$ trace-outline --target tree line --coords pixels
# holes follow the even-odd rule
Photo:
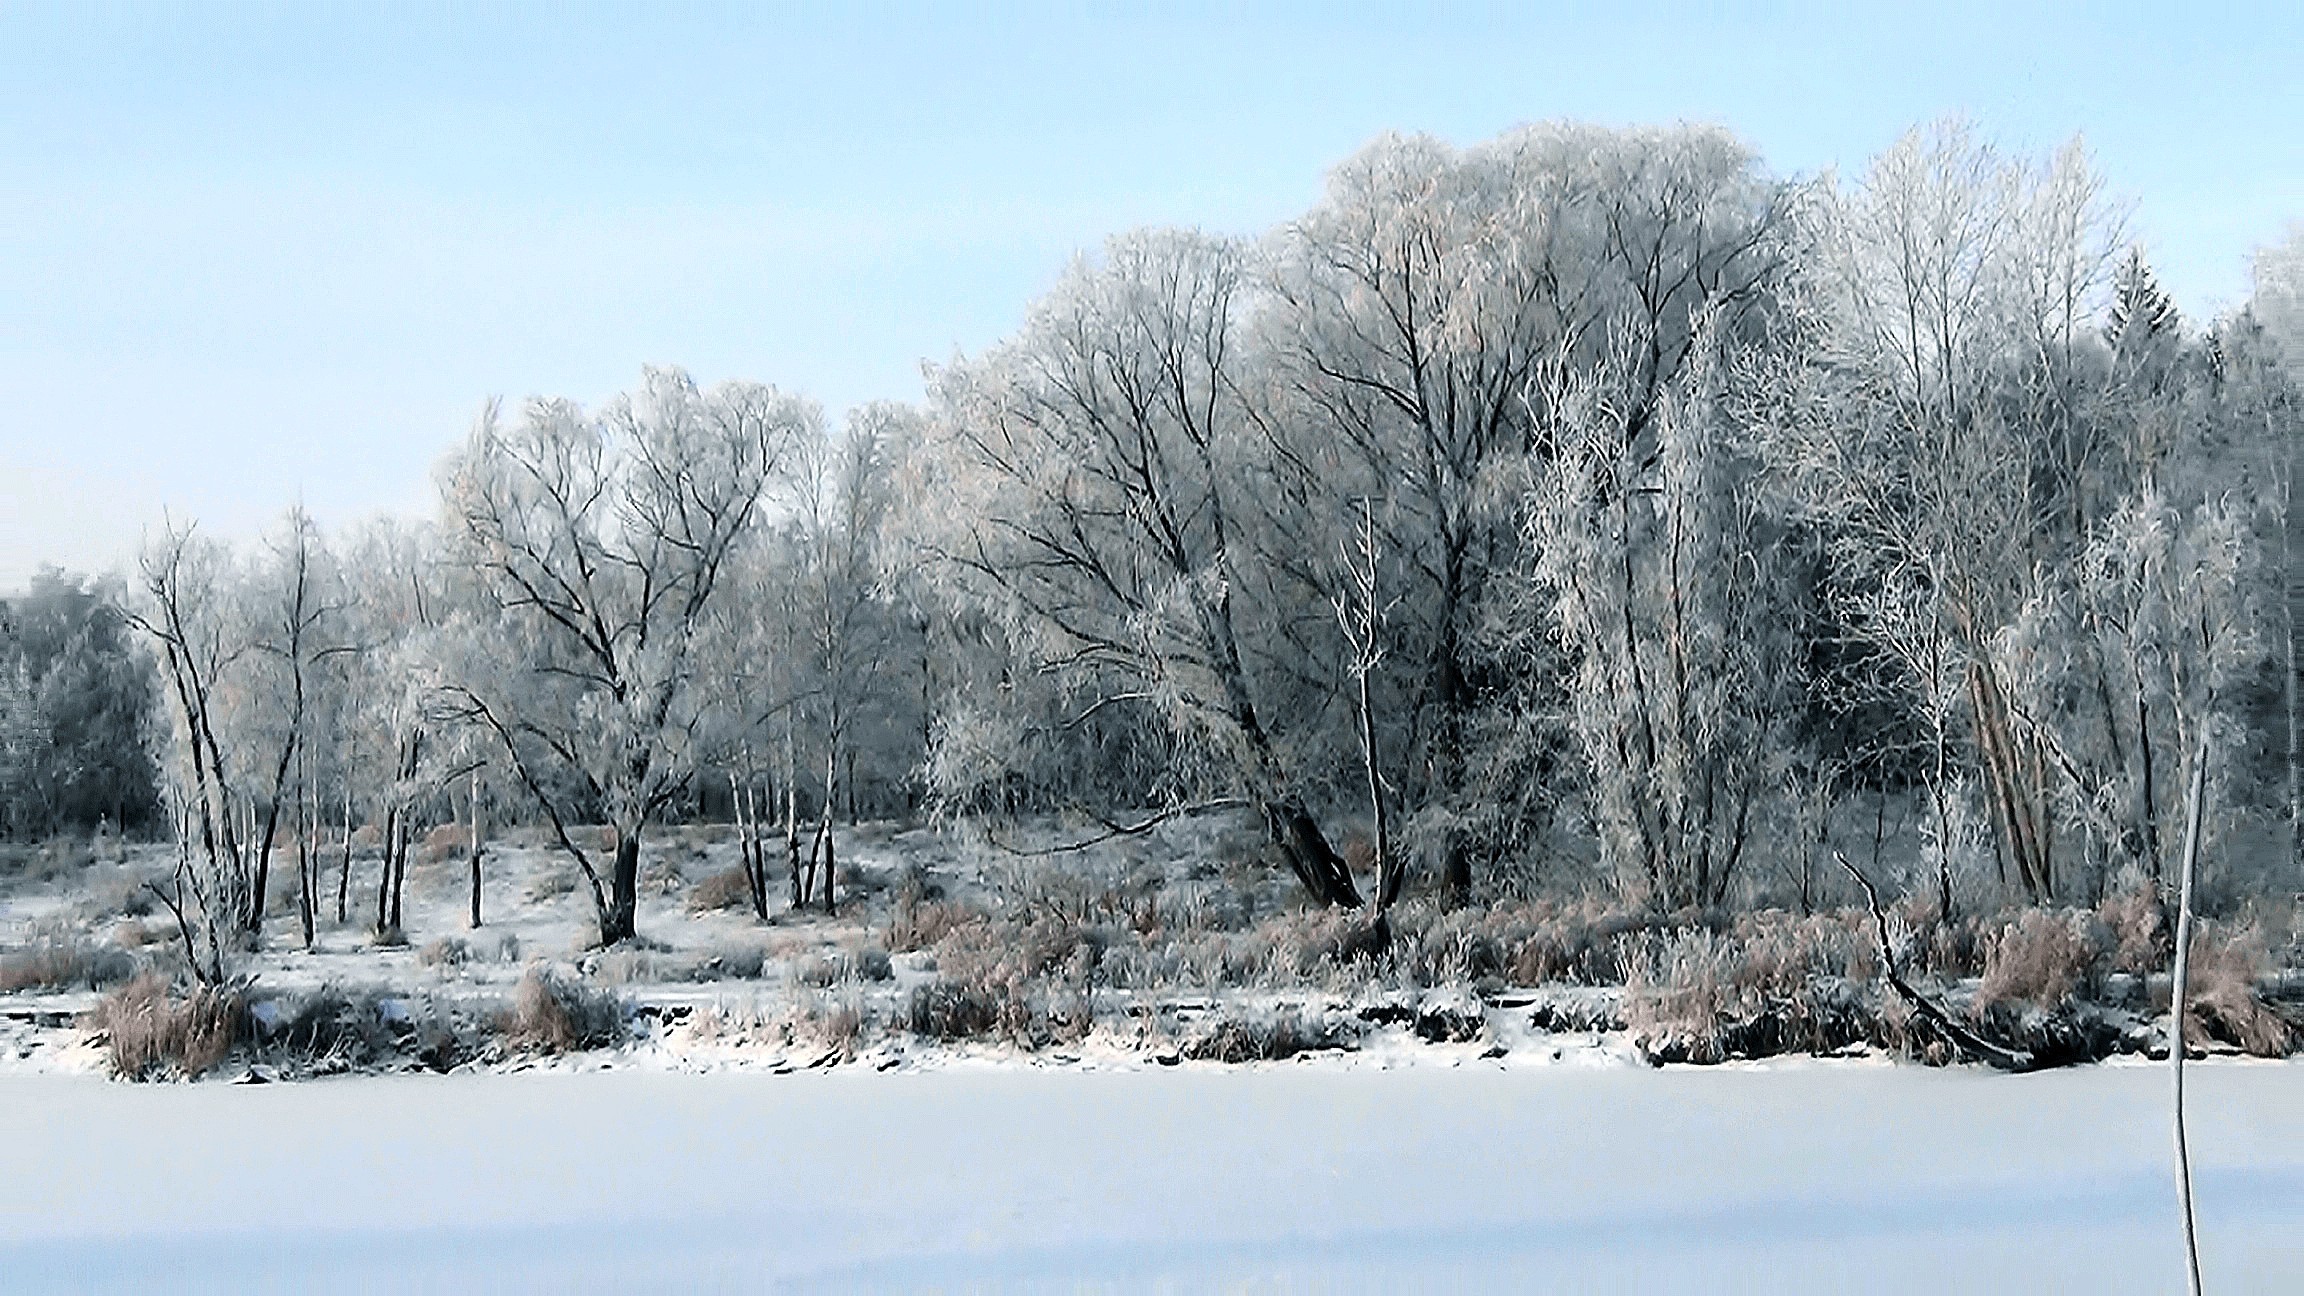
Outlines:
[[[560,399],[487,409],[440,469],[437,516],[325,534],[294,511],[259,545],[234,548],[173,521],[156,530],[129,591],[34,595],[105,606],[99,645],[0,654],[6,735],[53,660],[101,660],[155,792],[136,802],[184,844],[173,902],[245,937],[260,929],[277,865],[292,872],[308,941],[336,844],[334,908],[347,913],[355,830],[375,829],[374,924],[395,926],[410,841],[434,823],[473,824],[476,923],[479,826],[488,817],[537,825],[584,877],[608,942],[631,936],[646,833],[669,818],[733,821],[755,910],[836,903],[838,818],[1067,814],[1080,843],[1209,809],[1250,809],[1314,903],[1388,908],[1410,892],[1461,905],[1507,885],[1601,886],[1664,910],[1825,900],[1829,852],[1868,819],[1876,861],[1892,807],[1920,848],[1900,880],[1944,918],[1967,906],[2085,900],[2168,869],[2188,782],[2206,774],[2212,843],[2272,842],[2262,869],[2231,884],[2295,889],[2300,780],[2294,486],[2304,249],[2264,252],[2252,302],[2212,321],[2180,315],[2078,144],[2035,158],[1948,121],[1912,131],[1854,176],[1782,177],[1723,129],[1531,125],[1469,148],[1387,135],[1337,167],[1315,208],[1258,238],[1138,230],[1080,257],[999,345],[931,367],[921,403],[867,405],[832,424],[813,401],[750,382],[705,387],[669,368],[590,410]],[[101,804],[129,820],[124,771],[31,781],[9,774],[10,829],[41,832]]]

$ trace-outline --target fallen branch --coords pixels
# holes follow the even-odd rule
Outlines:
[[[1875,888],[1869,879],[1848,860],[1843,852],[1834,848],[1833,857],[1857,881],[1865,895],[1875,926],[1880,956],[1889,984],[1912,1010],[1944,1035],[1955,1047],[1995,1068],[2013,1072],[2033,1071],[2039,1065],[2031,1052],[1995,1044],[1965,1027],[1933,1001],[1915,989],[1900,975],[1885,916]]]

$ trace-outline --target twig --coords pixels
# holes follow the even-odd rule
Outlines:
[[[1223,798],[1164,810],[1136,823],[1118,823],[1090,814],[1105,828],[1104,832],[1079,841],[1041,848],[1018,847],[1003,842],[987,826],[987,841],[1010,856],[1031,858],[1073,853],[1123,837],[1140,836],[1170,820],[1218,810],[1242,808],[1248,803],[1237,798]]]

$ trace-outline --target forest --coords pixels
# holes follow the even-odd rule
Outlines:
[[[2299,700],[2296,442],[2304,421],[2304,234],[2257,255],[2252,299],[2211,320],[2181,314],[2080,142],[2033,156],[1956,119],[1918,127],[1852,174],[1785,176],[1725,129],[1537,123],[1470,146],[1385,135],[1335,167],[1316,206],[1260,235],[1137,229],[1079,256],[998,345],[925,365],[925,397],[829,414],[801,393],[656,367],[609,400],[489,403],[436,471],[437,512],[328,530],[293,508],[258,542],[229,543],[182,516],[154,519],[134,570],[96,579],[52,571],[0,611],[0,819],[18,874],[53,841],[94,842],[70,867],[141,859],[132,901],[155,920],[139,963],[18,972],[13,985],[112,984],[150,966],[190,996],[232,993],[269,951],[473,939],[495,858],[565,873],[586,921],[578,968],[670,956],[680,911],[650,918],[659,858],[720,861],[687,903],[772,931],[860,906],[875,950],[931,953],[887,1015],[927,1038],[1080,1039],[1111,990],[1180,985],[1474,987],[1607,984],[1654,1056],[1696,1059],[1869,1040],[1933,1058],[2145,1047],[2074,1021],[2079,999],[2148,1001],[2171,950],[2181,859],[2196,854],[2208,1034],[2254,1052],[2287,1053],[2304,1022],[2281,998],[2304,962],[2304,700]],[[889,855],[888,842],[937,840],[1009,883],[970,895]],[[429,931],[412,930],[409,875],[453,857]],[[1238,1046],[1261,1057],[1330,1039],[1308,1016]],[[870,1035],[873,1006],[826,1001],[808,1010],[821,1030]],[[881,979],[850,932],[820,986]],[[568,996],[555,1031],[584,1036],[572,984],[531,974],[520,993]],[[1183,930],[1231,942],[1207,957],[1167,954]]]

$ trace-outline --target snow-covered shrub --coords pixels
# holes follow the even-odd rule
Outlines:
[[[358,1070],[375,1065],[393,1050],[396,1023],[403,1032],[413,1033],[413,1019],[400,1000],[389,1000],[376,990],[349,994],[329,985],[314,990],[285,992],[249,1004],[250,1043],[271,1062],[306,1071]]]
[[[556,860],[532,874],[525,889],[525,898],[529,904],[539,905],[573,894],[577,889],[579,880],[575,870]]]
[[[980,905],[943,899],[940,889],[930,884],[921,869],[909,868],[899,878],[893,890],[891,917],[882,935],[883,944],[892,952],[905,953],[930,948],[959,926],[985,919],[987,913]]]
[[[851,995],[829,1003],[812,997],[803,1007],[799,1015],[799,1032],[812,1044],[837,1054],[841,1060],[852,1059],[863,1036],[865,1016],[862,1004]]]
[[[797,984],[820,989],[861,981],[883,982],[893,978],[893,966],[889,954],[881,948],[867,946],[828,954],[812,954],[804,956],[792,965],[791,978]]]
[[[501,1023],[504,1038],[512,1047],[554,1054],[612,1044],[622,1037],[625,1027],[624,1004],[608,992],[563,977],[542,966],[530,966],[516,987],[513,1004]]]
[[[1000,1021],[1000,1001],[987,987],[940,976],[915,987],[907,998],[904,1021],[911,1033],[925,1039],[944,1041],[970,1039],[990,1033]]]
[[[90,1013],[87,1024],[105,1034],[108,1059],[117,1075],[138,1081],[171,1076],[196,1077],[222,1063],[248,1031],[247,1007],[239,990],[202,987],[179,995],[169,981],[155,973],[146,973],[105,997]]]
[[[1321,1013],[1311,1014],[1290,1005],[1266,1012],[1228,1008],[1194,1027],[1179,1041],[1178,1050],[1184,1058],[1232,1063],[1266,1060],[1283,1060],[1306,1052],[1356,1049],[1363,1029],[1357,1020],[1341,1014]]]
[[[2089,911],[2029,908],[2021,912],[1988,942],[1983,975],[1975,1003],[1981,1009],[2000,1002],[2021,1001],[2052,1009],[2099,985],[2113,941],[2109,930]]]
[[[987,916],[951,929],[933,948],[939,977],[911,993],[906,1014],[916,1033],[932,1038],[963,1038],[991,1033],[1024,1047],[1035,1048],[1082,1039],[1093,1026],[1089,989],[1101,974],[1105,951],[1116,940],[1112,932],[1048,914]]]
[[[469,943],[462,938],[453,935],[439,937],[425,944],[418,952],[419,963],[428,967],[461,967],[471,960],[473,952]]]
[[[1648,1056],[1657,1061],[1717,1062],[1732,1057],[1755,1057],[1787,1052],[1828,1052],[1862,1041],[1882,1042],[1875,996],[1862,987],[1872,974],[1870,955],[1852,930],[1854,915],[1798,918],[1779,910],[1743,916],[1724,932],[1700,926],[1627,934],[1619,945],[1625,979],[1624,1014]]]
[[[1559,982],[1578,984],[1615,984],[1620,978],[1616,944],[1625,933],[1648,928],[1659,921],[1654,914],[1627,907],[1611,899],[1589,898],[1572,901],[1500,901],[1486,908],[1443,912],[1415,902],[1394,910],[1394,930],[1409,981],[1428,988],[1490,979],[1526,987]]]
[[[688,897],[687,907],[691,914],[723,910],[749,905],[751,901],[751,889],[744,870],[739,867],[712,873],[697,884]]]
[[[2166,968],[2174,942],[2167,920],[2168,914],[2154,882],[2140,876],[2123,888],[2108,893],[2099,903],[2095,913],[2111,937],[2110,966],[2113,971],[2139,975]]]
[[[750,980],[760,977],[766,963],[767,953],[765,946],[756,943],[713,946],[685,969],[685,979],[698,982],[725,980]]]
[[[471,827],[447,822],[427,830],[421,841],[418,852],[418,863],[425,865],[436,865],[462,857],[470,850]]]
[[[2269,968],[2263,933],[2255,923],[2228,927],[2207,924],[2194,938],[2187,971],[2189,1019],[2194,1038],[2208,1037],[2232,1044],[2255,1056],[2285,1057],[2297,1047],[2299,1029],[2266,1004],[2258,989]]]

